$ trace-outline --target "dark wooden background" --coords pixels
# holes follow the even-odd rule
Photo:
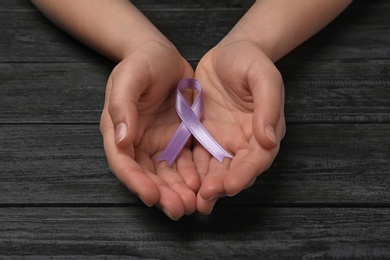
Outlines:
[[[31,257],[39,260],[52,257],[82,259],[92,258],[203,259],[390,259],[390,32],[390,0],[358,0],[332,24],[277,63],[285,81],[287,134],[272,168],[260,176],[253,187],[232,198],[221,199],[210,216],[195,214],[176,222],[171,221],[155,208],[147,208],[109,172],[99,131],[99,119],[102,108],[106,80],[114,64],[85,47],[52,25],[26,0],[0,1],[0,259]],[[235,0],[226,1],[218,0],[136,0],[135,4],[175,43],[183,55],[195,66],[202,55],[219,41],[241,17],[253,1]]]

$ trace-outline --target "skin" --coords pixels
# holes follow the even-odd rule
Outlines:
[[[116,66],[107,83],[106,97],[100,126],[104,141],[104,147],[111,171],[133,192],[139,196],[141,200],[150,206],[155,204],[174,220],[178,219],[185,214],[190,214],[196,211],[196,193],[200,185],[200,180],[192,159],[191,142],[185,147],[172,167],[165,161],[159,162],[157,159],[176,130],[181,121],[178,117],[173,105],[176,85],[182,77],[191,77],[192,69],[178,54],[176,50],[167,50],[167,46],[152,42],[148,42],[142,46]],[[118,137],[118,131],[125,131],[126,137]],[[192,93],[187,93],[187,100],[192,99]],[[122,114],[123,109],[128,114]],[[123,117],[127,115],[133,115],[127,118]]]
[[[204,214],[209,214],[218,198],[227,196],[233,196],[253,184],[257,176],[269,168],[277,154],[281,140],[285,132],[285,123],[283,110],[284,102],[284,90],[281,75],[274,65],[260,49],[248,42],[235,42],[214,48],[205,55],[196,70],[196,76],[202,84],[205,98],[205,109],[202,121],[205,126],[221,145],[234,155],[233,159],[225,158],[222,164],[208,154],[206,150],[200,145],[196,144],[193,150],[194,158],[202,183],[197,199],[197,205],[198,211]],[[270,123],[264,126],[265,121]],[[269,116],[264,119],[264,114]]]
[[[275,62],[321,29],[340,14],[351,2],[346,0],[263,0],[256,2],[225,38],[203,57],[196,68],[195,77],[201,81],[205,98],[205,110],[202,121],[205,126],[221,145],[234,155],[233,159],[226,158],[221,165],[204,150],[199,144],[195,144],[193,151],[194,161],[201,178],[202,185],[197,195],[197,210],[204,214],[210,214],[219,197],[232,196],[251,186],[259,175],[270,167],[279,150],[280,142],[285,134],[284,101],[284,87],[281,74],[274,65]]]
[[[107,81],[105,102],[100,125],[106,154],[111,171],[148,206],[155,205],[174,221],[197,210],[204,214],[209,214],[220,197],[234,195],[253,184],[257,176],[270,167],[279,150],[280,144],[285,132],[284,105],[284,89],[282,77],[273,63],[324,27],[350,4],[351,0],[258,0],[225,38],[205,55],[198,64],[195,73],[173,45],[128,0],[32,0],[34,4],[54,23],[89,46],[118,63]],[[201,121],[216,140],[235,157],[220,163],[195,141],[191,138],[171,168],[166,161],[158,162],[158,158],[180,123],[174,107],[174,91],[180,79],[194,76],[201,82],[204,93],[205,109]],[[190,102],[194,97],[194,93],[185,91],[184,96]]]
[[[185,214],[190,214],[196,211],[196,193],[200,186],[200,179],[192,159],[191,142],[181,152],[173,167],[169,167],[166,161],[158,162],[157,158],[165,147],[181,121],[174,108],[174,95],[177,84],[182,78],[193,77],[193,69],[172,44],[127,0],[69,0],[65,1],[55,0],[37,0],[32,2],[50,19],[57,25],[97,51],[118,62],[107,81],[105,102],[101,118],[100,127],[104,142],[104,147],[110,168],[119,180],[148,206],[155,205],[164,211],[170,218],[177,220]],[[189,92],[184,94],[190,103],[193,94]]]

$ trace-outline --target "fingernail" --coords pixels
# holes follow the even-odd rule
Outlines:
[[[228,197],[232,197],[237,195],[239,192],[238,192],[231,194],[227,194]]]
[[[211,201],[216,199],[216,196],[212,196],[209,198],[203,200],[207,201]]]
[[[127,132],[127,127],[125,123],[121,123],[116,127],[115,132],[115,138],[116,144],[120,143],[126,136]]]
[[[275,130],[271,125],[267,125],[265,128],[265,134],[273,143],[277,144],[275,132]]]
[[[209,211],[204,214],[205,215],[207,216],[211,214],[213,210],[213,209],[212,207]]]
[[[179,220],[174,218],[173,218],[169,212],[164,208],[162,208],[163,212],[171,219],[175,221]]]
[[[151,207],[154,206],[147,203],[140,197],[139,197],[142,202],[148,207]]]

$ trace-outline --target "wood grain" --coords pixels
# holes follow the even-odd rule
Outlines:
[[[390,57],[390,21],[387,19],[390,7],[386,0],[378,0],[370,4],[366,1],[358,1],[348,10],[329,26],[306,43],[303,48],[298,48],[290,54],[294,59],[301,60],[365,59],[381,59]],[[31,7],[31,11],[3,11],[0,7],[0,30],[3,36],[0,40],[0,62],[28,62],[37,61],[56,62],[60,61],[67,62],[93,60],[95,55],[78,42],[57,29]],[[172,1],[166,3],[167,7],[160,10],[158,6],[153,9],[147,8],[143,10],[145,14],[178,48],[186,59],[193,61],[199,60],[205,52],[219,42],[241,17],[248,7],[237,8],[234,4],[218,8],[220,1],[208,3],[194,8],[192,4],[187,8],[181,9],[180,5],[176,8]],[[246,1],[236,1],[239,6]],[[154,6],[152,1],[148,6]],[[209,9],[212,4],[215,8]]]
[[[254,185],[233,198],[221,198],[211,216],[190,215],[177,222],[171,221],[155,208],[147,208],[109,172],[99,131],[99,121],[107,78],[114,64],[61,31],[40,14],[28,0],[0,1],[0,259],[254,259],[390,259],[390,253],[390,90],[390,0],[357,0],[339,17],[321,32],[276,63],[283,76],[286,90],[286,106],[287,134],[271,169],[259,176]],[[228,32],[255,0],[162,0],[133,0],[134,4],[172,41],[195,69],[200,58]]]
[[[178,11],[186,10],[207,9],[224,9],[228,8],[232,9],[243,8],[247,8],[251,6],[254,2],[254,0],[227,0],[223,1],[219,0],[196,0],[198,1],[186,0],[179,1],[175,0],[165,0],[161,1],[157,0],[132,0],[131,2],[138,8],[141,10],[156,10],[161,11],[171,9]],[[23,0],[13,0],[11,1],[4,1],[0,2],[0,11],[27,11],[35,10],[35,7],[29,1]]]
[[[390,122],[390,93],[388,89],[390,82],[390,59],[388,60],[352,61],[345,62],[339,61],[317,61],[307,62],[303,64],[295,61],[288,61],[277,63],[283,75],[286,92],[286,103],[285,110],[287,123],[308,122],[322,123],[327,122]],[[101,111],[103,106],[106,81],[113,66],[112,62],[101,61],[82,63],[41,63],[37,64],[23,63],[12,63],[0,64],[0,94],[0,123],[99,123]]]
[[[132,207],[88,208],[38,208],[0,208],[0,257],[17,256],[15,257],[34,256],[41,259],[55,256],[70,257],[90,257],[99,258],[126,256],[138,259],[181,259],[184,255],[186,259],[348,259],[385,259],[390,257],[390,221],[388,208],[287,208],[270,207],[256,208],[246,207],[239,210],[229,207],[219,208],[211,215],[206,217],[197,215],[186,217],[178,222],[169,221],[162,214],[153,209]]]
[[[233,199],[227,199],[222,202],[237,205],[258,205],[270,203],[345,204],[368,204],[390,205],[390,191],[388,187],[390,180],[389,170],[390,146],[390,124],[293,124],[288,126],[288,131],[280,152],[272,168],[267,172],[259,177],[254,186]],[[4,162],[1,167],[0,184],[0,204],[17,204],[118,203],[140,203],[137,199],[126,190],[110,173],[106,162],[99,130],[97,125],[22,125],[1,125],[0,160]]]

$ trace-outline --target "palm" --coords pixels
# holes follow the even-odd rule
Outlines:
[[[265,75],[274,69],[273,74],[278,75],[278,71],[269,60],[260,61],[261,53],[255,53],[258,57],[254,60],[254,52],[257,52],[256,48],[246,48],[233,44],[221,48],[217,47],[209,51],[201,60],[196,70],[195,76],[201,83],[204,91],[205,109],[202,118],[202,122],[214,138],[233,155],[233,159],[227,159],[221,164],[213,158],[198,144],[194,149],[194,158],[197,168],[201,175],[202,185],[198,197],[198,210],[204,213],[209,213],[218,198],[227,194],[232,196],[252,184],[258,175],[270,166],[278,151],[279,147],[277,144],[272,150],[267,141],[263,142],[257,126],[261,125],[259,115],[259,94],[255,97],[254,92],[264,93],[253,87],[262,88],[261,83],[251,74]],[[276,129],[279,141],[284,133],[284,117],[282,111],[278,117],[279,122]],[[281,106],[283,106],[282,87],[276,95],[280,95]],[[283,85],[281,78],[276,80],[276,84]],[[255,66],[257,71],[252,71]]]

